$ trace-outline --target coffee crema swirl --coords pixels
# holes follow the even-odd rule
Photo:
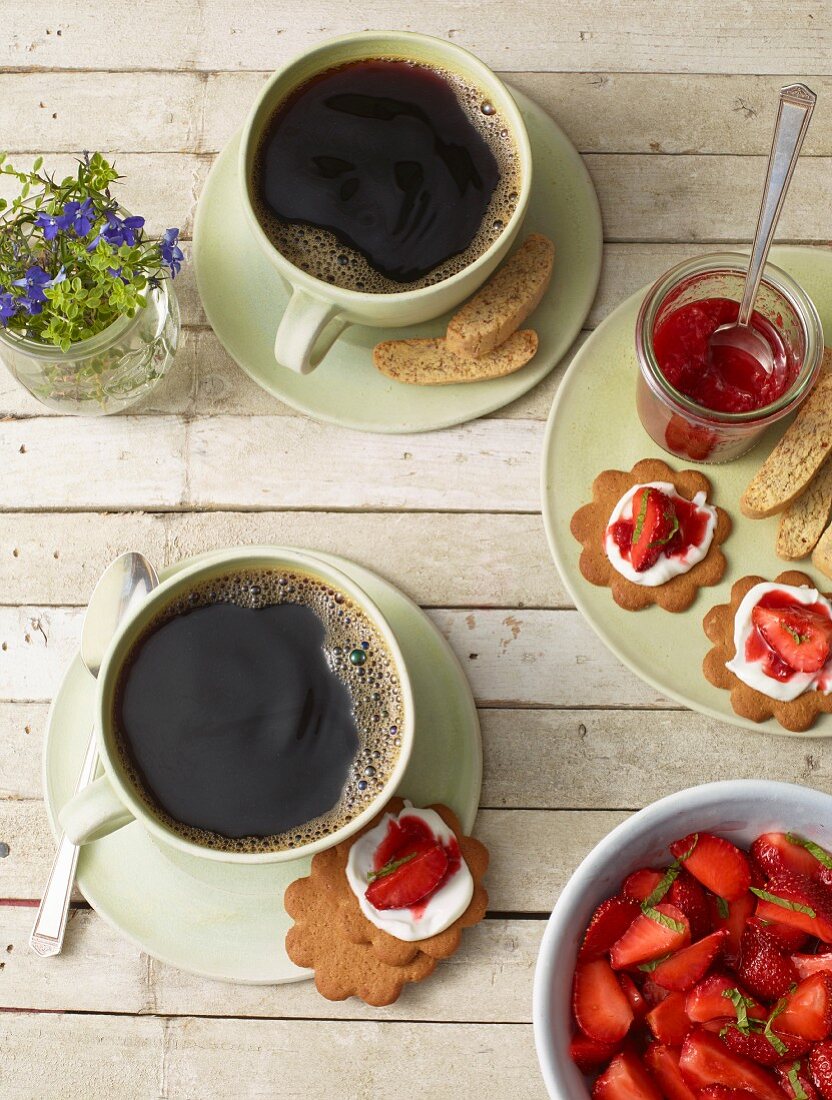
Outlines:
[[[200,846],[232,852],[266,852],[290,849],[330,836],[369,806],[387,782],[400,755],[404,707],[394,658],[374,623],[350,597],[322,579],[298,570],[259,569],[226,574],[200,582],[165,606],[136,640],[119,674],[114,697],[114,730],[119,759],[132,786],[153,815],[175,833]]]

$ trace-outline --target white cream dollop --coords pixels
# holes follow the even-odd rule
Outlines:
[[[832,670],[829,662],[816,672],[812,673],[795,672],[789,680],[784,682],[768,675],[764,670],[764,659],[749,662],[746,656],[747,642],[755,628],[752,622],[752,613],[755,607],[765,595],[776,590],[786,592],[798,603],[809,608],[818,603],[832,613],[832,605],[814,589],[807,586],[793,586],[768,582],[763,582],[753,587],[746,595],[740,604],[735,615],[734,630],[735,657],[725,665],[746,685],[778,701],[792,701],[807,690],[820,690],[827,695],[832,689]]]
[[[696,506],[697,510],[707,516],[705,533],[701,543],[689,546],[684,554],[668,556],[662,554],[652,566],[643,571],[637,571],[622,554],[611,533],[611,527],[620,520],[634,523],[633,498],[638,490],[649,487],[656,488],[674,500],[684,500],[671,483],[652,482],[633,486],[617,503],[607,524],[604,545],[607,556],[616,571],[637,585],[651,587],[658,587],[676,576],[687,572],[706,556],[712,542],[717,520],[717,508],[706,504],[706,492],[698,492],[690,503]]]
[[[399,815],[387,814],[376,827],[359,838],[351,847],[346,870],[348,882],[359,903],[362,912],[375,926],[402,941],[413,942],[426,939],[443,931],[461,917],[468,907],[473,896],[474,884],[470,871],[461,855],[459,867],[428,900],[416,916],[408,909],[377,910],[365,896],[376,850],[387,834],[388,823],[401,817],[412,816],[422,819],[442,845],[456,839],[453,832],[434,810],[414,808],[408,801],[405,806]]]

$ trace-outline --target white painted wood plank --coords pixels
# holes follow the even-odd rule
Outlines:
[[[151,959],[90,910],[73,910],[62,956],[45,963],[27,948],[33,917],[31,906],[6,906],[0,932],[0,997],[4,1007],[19,1010],[63,1010],[176,1015],[191,1014],[294,1018],[371,1019],[460,1022],[531,1023],[532,978],[544,922],[540,920],[488,920],[465,933],[458,953],[441,963],[432,979],[409,987],[395,1005],[380,1009],[372,1008],[353,998],[343,1002],[329,1002],[319,995],[310,981],[279,988],[224,984],[201,979]]]
[[[162,0],[147,0],[138,29],[132,7],[79,0],[70,7],[58,0],[42,0],[37,6],[21,5],[9,8],[1,56],[4,66],[79,69],[271,69],[327,37],[372,27],[394,27],[446,37],[477,53],[494,68],[522,70],[630,71],[774,73],[794,71],[829,73],[832,50],[832,12],[817,0],[796,0],[787,6],[776,0],[726,0],[718,6],[691,1],[658,5],[648,0],[619,0],[613,5],[592,0],[526,0],[508,7],[499,0],[426,0],[416,8],[403,0],[372,0],[335,6],[328,0],[309,0],[300,12],[286,0],[255,0],[240,7],[220,0],[185,0],[173,7]],[[164,110],[168,104],[150,104],[151,109]],[[141,51],[135,44],[141,34]]]
[[[4,516],[0,530],[0,604],[85,604],[100,574],[114,557],[130,549],[141,550],[159,569],[194,554],[227,546],[262,543],[302,546],[343,555],[391,579],[421,605],[453,606],[558,607],[571,606],[549,556],[542,523],[538,515],[431,513],[266,512],[222,513],[92,514],[11,514]]]
[[[608,241],[749,241],[766,167],[765,156],[648,155],[589,153],[584,156],[599,195]],[[118,194],[126,207],[144,216],[151,234],[177,225],[186,237],[191,233],[196,202],[212,162],[213,154],[169,153],[121,153],[111,157],[126,179]],[[827,157],[802,157],[798,166],[777,233],[780,240],[822,242],[832,237],[832,185]],[[60,172],[72,169],[72,158],[65,153],[47,157],[47,166]],[[12,187],[7,178],[1,178],[0,194],[8,194]]]
[[[205,1096],[217,1100],[326,1100],[347,1096],[354,1100],[403,1094],[421,1097],[462,1097],[470,1095],[472,1082],[486,1083],[494,1096],[526,1100],[541,1100],[546,1095],[537,1066],[531,1025],[463,1024],[452,1027],[433,1023],[381,1022],[218,1020],[43,1014],[5,1014],[0,1017],[0,1040],[4,1053],[4,1100],[32,1100],[31,1082],[38,1081],[39,1095],[104,1100],[190,1100]]]
[[[480,709],[484,754],[482,806],[493,809],[588,809],[637,808],[705,778],[712,779],[758,778],[803,784],[832,793],[832,746],[825,740],[798,738],[790,740],[788,752],[773,752],[770,737],[753,734],[692,712],[493,709]],[[0,703],[0,799],[39,800],[42,795],[42,746],[48,706],[44,703]],[[662,768],[654,766],[658,745],[661,752]]]
[[[627,669],[606,648],[576,610],[493,610],[435,609],[427,612],[453,647],[464,668],[478,703],[485,706],[626,707],[676,707]],[[51,698],[80,640],[83,608],[26,606],[22,607],[0,607],[0,701],[44,701]]]
[[[218,152],[242,124],[269,72],[60,72],[0,73],[0,129],[9,148],[35,154],[44,150],[73,153],[80,148],[100,148],[128,152]],[[808,83],[824,102],[832,90],[832,78],[814,73],[768,75],[583,72],[514,72],[504,73],[506,79],[548,111],[566,131],[581,152],[768,154],[779,87],[798,79]],[[819,111],[805,140],[804,156],[832,154],[832,121]],[[164,105],[148,113],[148,103]]]
[[[486,884],[489,894],[489,910],[496,913],[542,913],[550,910],[560,890],[579,862],[600,839],[628,815],[618,811],[553,811],[519,810],[480,810],[473,833],[490,848],[491,857]],[[0,840],[9,846],[9,854],[0,864],[0,898],[27,899],[39,897],[54,853],[54,844],[43,803],[36,801],[0,800]]]
[[[87,421],[82,434],[73,418],[38,418],[0,423],[0,468],[4,472],[0,509],[120,510],[182,507],[244,509],[302,508],[345,509],[537,511],[539,507],[538,470],[543,424],[536,421],[478,421],[455,429],[412,436],[378,436],[337,429],[298,416],[218,417],[188,422],[179,417],[124,417]]]

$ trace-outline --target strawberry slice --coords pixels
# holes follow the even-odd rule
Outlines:
[[[696,940],[705,936],[713,930],[713,922],[711,910],[705,890],[686,870],[682,869],[668,892],[667,900],[681,910],[689,920],[692,938]]]
[[[809,1057],[809,1070],[812,1081],[824,1100],[832,1100],[832,1039],[817,1044]]]
[[[791,960],[795,966],[798,974],[801,979],[819,972],[832,972],[832,952],[813,955],[809,954],[793,954]]]
[[[828,661],[832,644],[832,620],[808,608],[800,607],[775,608],[758,605],[752,611],[752,622],[768,645],[790,668],[802,673],[813,673],[819,671]]]
[[[675,858],[682,860],[687,871],[711,892],[729,902],[738,900],[751,886],[751,868],[746,855],[726,839],[705,832],[691,834],[672,844],[670,849]]]
[[[715,960],[723,950],[728,938],[727,930],[720,930],[675,953],[659,965],[652,973],[652,978],[655,983],[673,991],[685,992],[693,987],[708,971]]]
[[[624,934],[611,948],[610,959],[614,969],[624,969],[655,960],[686,946],[690,939],[689,921],[680,910],[667,903],[659,903],[651,913],[641,913]]]
[[[416,854],[396,868],[372,881],[365,891],[365,896],[372,906],[379,910],[399,909],[413,906],[433,892],[442,881],[448,869],[448,854],[440,844],[435,844],[426,850]]]
[[[600,1043],[579,1032],[574,1035],[570,1043],[570,1056],[577,1067],[584,1073],[590,1074],[607,1065],[620,1049],[619,1043],[612,1044]]]
[[[790,958],[781,951],[777,942],[770,934],[764,924],[755,917],[748,920],[741,942],[740,959],[737,971],[740,978],[752,995],[762,1000],[774,1000],[784,995],[797,980],[797,971]]]
[[[670,994],[650,1011],[646,1017],[646,1021],[656,1039],[663,1045],[676,1047],[680,1047],[691,1028],[692,1024],[686,1012],[686,1005],[685,996],[681,993],[675,992]]]
[[[634,523],[630,556],[632,566],[638,572],[644,572],[655,564],[679,529],[679,522],[672,499],[661,491],[652,487],[645,487],[637,490],[632,501]]]
[[[808,937],[800,928],[780,923],[766,922],[766,929],[784,952],[790,955],[799,951],[806,945]]]
[[[712,1085],[705,1089],[701,1090],[697,1093],[698,1100],[753,1100],[753,1094],[747,1090],[743,1089],[732,1088],[720,1085]]]
[[[637,902],[628,897],[616,896],[603,902],[595,911],[586,932],[579,954],[579,958],[588,959],[600,957],[606,954],[610,948],[625,932],[641,912],[640,907]]]
[[[620,1043],[627,1033],[634,1019],[633,1010],[614,973],[606,959],[602,958],[579,963],[575,971],[573,991],[573,1011],[576,1022],[585,1035],[599,1043],[611,1044]]]
[[[810,1041],[818,1041],[828,1038],[832,1032],[832,976],[827,972],[821,971],[799,982],[795,989],[785,996],[785,1007],[776,1019],[777,1030],[794,1034]]]
[[[761,872],[763,879],[767,879],[783,871],[794,871],[812,877],[819,866],[818,861],[805,848],[790,841],[787,834],[780,832],[771,832],[760,835],[752,844],[749,852],[753,861]]]
[[[762,1031],[743,1033],[734,1026],[729,1026],[722,1037],[728,1049],[757,1063],[773,1068],[786,1059],[797,1059],[807,1053],[812,1046],[808,1041],[796,1035],[781,1034],[779,1029],[772,1029],[778,1043],[776,1048]]]
[[[647,1072],[637,1055],[632,1050],[625,1050],[614,1058],[604,1073],[596,1080],[592,1093],[593,1100],[663,1100],[662,1094]]]
[[[633,1010],[634,1016],[636,1020],[640,1020],[644,1019],[648,1012],[650,1007],[646,999],[633,980],[626,974],[618,974],[619,983]]]
[[[758,892],[757,916],[764,920],[788,925],[798,928],[807,934],[832,944],[832,894],[824,887],[814,882],[805,876],[794,872],[782,872],[769,879],[762,894]]]
[[[758,1100],[783,1100],[784,1095],[773,1077],[765,1070],[746,1057],[732,1053],[716,1035],[702,1029],[695,1029],[687,1037],[682,1048],[680,1067],[685,1079],[691,1087],[701,1090],[715,1084],[748,1091]]]
[[[697,1100],[697,1096],[684,1080],[679,1067],[679,1051],[658,1043],[650,1044],[645,1054],[644,1060],[650,1072],[660,1087],[666,1100]]]
[[[787,1063],[775,1070],[780,1084],[789,1100],[794,1100],[798,1097],[802,1100],[820,1100],[820,1096],[810,1078],[808,1070],[803,1062],[789,1064]]]
[[[664,876],[666,872],[644,868],[631,873],[625,880],[622,887],[622,891],[625,896],[641,903],[654,891]]]
[[[743,988],[738,985],[736,979],[725,974],[716,973],[707,976],[688,992],[685,1002],[685,1011],[689,1019],[695,1023],[705,1023],[712,1020],[733,1019],[737,1016],[735,1007],[728,994],[739,993],[746,1001],[750,999]],[[749,1018],[761,1020],[767,1019],[768,1013],[762,1006],[755,1004],[745,1009]]]
[[[741,939],[748,920],[756,908],[757,898],[748,890],[739,899],[728,903],[721,899],[717,899],[710,895],[709,904],[712,909],[712,917],[714,929],[725,928],[729,934],[728,942],[724,952],[726,961],[733,966],[739,959]],[[727,915],[723,915],[727,909]]]

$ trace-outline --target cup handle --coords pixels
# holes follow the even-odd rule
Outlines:
[[[105,774],[79,792],[64,806],[59,815],[59,821],[66,835],[73,844],[80,845],[102,838],[134,820],[134,814],[122,803]]]
[[[275,358],[279,364],[302,375],[308,374],[317,367],[348,323],[340,318],[337,306],[315,297],[298,288],[293,288],[292,295],[280,321],[277,331],[274,350]]]

